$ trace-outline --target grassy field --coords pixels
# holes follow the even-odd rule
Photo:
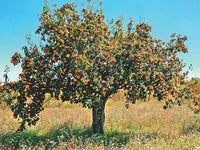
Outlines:
[[[14,133],[18,125],[17,120],[12,117],[12,114],[8,107],[2,104],[0,107],[0,149],[95,149],[143,149],[154,149],[158,150],[165,149],[171,149],[200,150],[200,114],[195,114],[186,104],[180,107],[178,106],[165,110],[163,108],[164,103],[151,99],[150,102],[143,103],[139,102],[133,105],[130,105],[129,109],[125,109],[125,103],[124,98],[119,92],[109,100],[106,106],[105,134],[93,134],[90,128],[92,123],[92,118],[91,110],[82,108],[81,105],[72,105],[66,102],[62,103],[59,101],[47,101],[45,105],[45,110],[41,113],[40,118],[36,126],[29,127],[22,133]]]

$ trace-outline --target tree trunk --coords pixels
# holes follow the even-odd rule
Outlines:
[[[92,112],[93,118],[92,128],[94,133],[99,133],[103,134],[104,132],[104,127],[105,115],[105,111],[104,113],[105,106],[100,107],[102,108],[92,108]]]
[[[150,101],[150,98],[151,94],[149,94],[148,101]]]

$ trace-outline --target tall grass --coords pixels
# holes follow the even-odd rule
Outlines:
[[[193,112],[186,104],[180,107],[176,106],[172,108],[165,110],[162,108],[164,104],[163,102],[159,102],[152,98],[150,101],[145,103],[139,102],[133,105],[130,105],[129,109],[125,109],[125,102],[122,91],[112,96],[106,105],[105,135],[97,134],[92,134],[91,128],[92,120],[91,110],[82,108],[80,104],[76,105],[72,105],[67,102],[63,103],[59,101],[46,98],[45,110],[41,112],[40,119],[36,125],[37,126],[28,127],[23,133],[14,133],[18,125],[17,120],[13,118],[10,110],[5,106],[1,106],[0,111],[0,149],[12,148],[25,149],[49,149],[108,149],[200,149],[200,115]]]

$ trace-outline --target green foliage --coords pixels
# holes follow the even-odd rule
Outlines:
[[[177,52],[188,52],[183,42],[188,38],[184,37],[172,35],[170,41],[166,43],[160,40],[154,39],[151,35],[151,26],[145,23],[139,23],[134,28],[132,19],[128,25],[127,30],[124,29],[121,17],[110,25],[105,23],[103,12],[98,10],[94,13],[92,8],[93,4],[91,0],[88,3],[88,8],[83,8],[79,14],[74,4],[65,3],[63,6],[52,11],[49,7],[47,1],[45,1],[45,6],[43,11],[40,15],[40,25],[36,32],[42,36],[41,40],[44,44],[39,47],[30,42],[30,37],[26,36],[31,48],[23,47],[25,55],[23,58],[21,54],[15,53],[11,61],[14,65],[21,64],[22,72],[20,75],[20,80],[16,83],[9,83],[4,85],[1,90],[9,93],[6,89],[14,90],[18,95],[7,101],[11,107],[15,117],[22,119],[21,125],[18,130],[23,130],[26,124],[34,126],[39,119],[39,113],[42,111],[46,93],[51,93],[52,97],[60,98],[64,101],[69,101],[72,103],[82,103],[83,107],[94,108],[104,108],[105,104],[110,96],[115,93],[120,89],[123,89],[127,98],[127,107],[129,102],[135,103],[136,100],[144,99],[152,93],[160,100],[164,99],[169,95],[176,96],[177,88],[177,83],[184,83],[184,75],[180,77],[181,71],[184,66],[177,56]]]

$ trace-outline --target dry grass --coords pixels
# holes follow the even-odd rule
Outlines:
[[[130,149],[200,149],[200,115],[192,112],[186,104],[180,107],[176,106],[172,108],[165,110],[162,108],[164,104],[163,102],[159,102],[153,99],[145,103],[139,102],[131,106],[127,110],[124,105],[125,102],[122,93],[116,93],[107,103],[106,108],[105,135],[93,135],[90,129],[92,122],[91,110],[82,108],[81,105],[72,105],[67,102],[63,103],[60,101],[46,101],[45,110],[41,112],[40,119],[36,125],[32,127],[28,127],[25,132],[16,135],[14,132],[18,125],[17,120],[13,119],[12,114],[5,106],[0,110],[0,136],[0,142],[8,146],[9,144],[16,145],[11,142],[5,142],[6,140],[18,137],[18,141],[22,144],[14,147],[26,148],[31,147],[37,149],[36,147],[55,147],[58,149]],[[4,147],[0,144],[0,146]]]

